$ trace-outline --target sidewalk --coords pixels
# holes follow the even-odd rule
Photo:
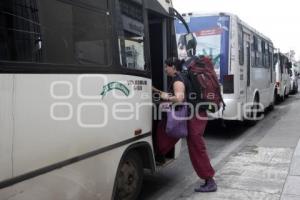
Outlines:
[[[288,176],[293,153],[292,149],[288,148],[276,148],[254,147],[246,147],[240,152],[232,156],[229,160],[216,174],[216,179],[218,186],[218,191],[214,193],[194,193],[190,196],[181,196],[180,200],[280,200],[283,189]],[[296,191],[300,189],[300,187],[286,187],[293,189],[293,194],[300,191]]]
[[[283,192],[281,196],[281,200],[300,200],[300,139],[295,150],[292,161],[289,173],[284,187]]]
[[[213,193],[194,193],[191,187],[176,199],[183,200],[300,200],[300,142],[299,137],[300,123],[300,105],[297,99],[292,99],[284,105],[277,106],[277,111],[278,115],[274,116],[274,123],[255,133],[266,132],[265,136],[261,138],[258,142],[252,143],[250,141],[248,146],[244,147],[238,152],[230,156],[226,163],[218,169],[215,177],[218,185],[218,191]],[[198,181],[194,186],[199,185]]]
[[[184,194],[178,199],[183,200],[300,200],[300,139],[294,153],[292,149],[288,148],[283,148],[247,147],[240,152],[230,158],[230,160],[216,173],[216,180],[218,184],[218,191],[214,193],[196,193],[185,195]]]

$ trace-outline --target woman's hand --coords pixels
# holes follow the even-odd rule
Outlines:
[[[165,92],[160,92],[160,98],[163,100],[168,101],[170,97],[170,94]]]
[[[155,92],[160,93],[161,91],[153,86],[152,87],[152,91]]]
[[[183,83],[184,82],[176,81],[173,86],[175,95],[173,96],[175,96],[174,101],[172,98],[171,100],[175,103],[180,103],[184,102],[185,96],[185,87]]]

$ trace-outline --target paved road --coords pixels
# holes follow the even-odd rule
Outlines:
[[[298,140],[300,136],[300,132],[291,131],[287,138],[284,134],[285,130],[284,124],[289,124],[290,129],[293,126],[299,126],[300,130],[300,124],[292,121],[296,113],[292,111],[299,109],[300,112],[300,94],[296,95],[292,95],[284,102],[275,107],[275,108],[271,113],[266,113],[265,118],[254,126],[249,128],[237,123],[230,124],[228,128],[224,129],[214,123],[209,126],[205,134],[208,149],[211,160],[214,167],[217,171],[226,163],[231,156],[248,146],[277,147],[281,147],[294,148],[297,144]],[[157,173],[153,175],[146,174],[140,199],[151,200],[177,199],[185,196],[192,195],[193,189],[200,181],[194,171],[190,162],[185,140],[183,143],[183,148],[179,159],[162,169]],[[277,123],[280,123],[279,128],[273,129]],[[285,122],[283,119],[289,119],[290,123]]]

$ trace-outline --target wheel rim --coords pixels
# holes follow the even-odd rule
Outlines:
[[[276,95],[277,97],[276,92],[274,92],[272,105],[273,107],[276,103]]]
[[[258,101],[256,98],[254,101],[254,104],[251,108],[251,113],[250,114],[251,120],[256,121],[257,121],[257,119],[259,115],[258,111],[259,107],[258,105]]]
[[[135,165],[132,161],[126,160],[128,161],[125,161],[120,169],[120,173],[118,174],[117,181],[117,193],[118,199],[127,200],[131,200],[133,197],[136,189],[137,189],[140,177],[139,176],[137,171],[137,167]]]
[[[252,106],[251,115],[252,120],[256,121],[257,119],[257,105],[253,105],[255,106]]]

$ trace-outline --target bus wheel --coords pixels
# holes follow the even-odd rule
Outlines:
[[[249,127],[253,126],[258,122],[257,118],[260,117],[261,113],[260,113],[257,111],[259,107],[258,105],[259,101],[258,97],[256,94],[253,104],[254,104],[251,108],[250,117],[249,115],[250,119],[245,120],[244,123],[245,125]]]
[[[285,88],[284,94],[285,98],[288,98],[289,96],[289,91],[288,93],[286,89]]]
[[[275,94],[276,92],[276,104],[280,104],[282,100],[279,93],[278,92],[277,88]]]
[[[286,90],[285,88],[283,95],[284,96],[280,96],[280,102],[284,102],[285,101],[286,93],[285,95],[286,91]]]
[[[273,94],[273,99],[271,103],[271,105],[270,105],[268,110],[270,111],[274,110],[275,105],[276,103],[276,99],[277,97],[276,90]]]
[[[141,189],[143,180],[143,168],[142,161],[139,155],[135,152],[130,152],[132,153],[127,154],[120,164],[117,174],[116,181],[116,188],[114,198],[114,200],[133,200],[137,199]]]

